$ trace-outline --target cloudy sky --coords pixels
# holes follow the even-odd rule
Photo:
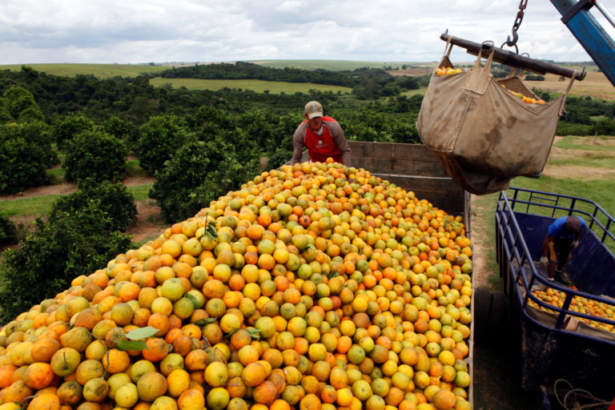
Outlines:
[[[447,29],[453,35],[478,42],[493,39],[499,46],[510,33],[520,0],[308,0],[146,0],[0,0],[0,64],[43,63],[117,63],[223,61],[271,59],[327,59],[385,61],[436,61],[441,56],[443,45],[438,36]],[[521,29],[519,44],[521,52],[529,52],[532,57],[564,61],[588,61],[589,57],[560,20],[560,15],[548,0],[530,0]],[[471,57],[457,50],[453,61],[469,61]],[[615,13],[615,0],[602,1]],[[609,31],[615,38],[615,32],[609,25]]]

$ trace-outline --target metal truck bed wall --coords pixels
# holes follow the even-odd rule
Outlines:
[[[610,324],[615,322],[584,315],[569,309],[573,297],[578,295],[594,301],[613,304],[612,300],[605,299],[597,295],[610,295],[615,285],[615,275],[613,269],[615,258],[603,243],[606,238],[615,239],[610,231],[611,223],[603,224],[596,217],[597,213],[603,219],[614,220],[599,205],[583,199],[521,189],[513,188],[507,192],[501,192],[495,215],[496,223],[496,254],[505,291],[509,299],[510,312],[522,368],[522,384],[525,389],[533,391],[552,389],[556,380],[563,378],[577,388],[585,389],[597,397],[610,400],[615,392],[615,341],[564,329],[565,319],[570,316],[582,317]],[[577,215],[585,218],[589,227],[601,231],[598,235],[586,228],[567,266],[565,270],[580,290],[576,291],[548,282],[539,275],[533,261],[540,259],[542,246],[548,227],[554,219],[556,211],[565,215]],[[544,303],[526,290],[539,283],[567,293],[562,309]],[[529,299],[555,312],[547,321],[538,319],[536,310],[528,306]],[[530,207],[544,214],[548,212],[551,216],[529,213]],[[562,205],[565,201],[571,202],[570,206]],[[529,198],[521,199],[522,194]]]
[[[424,145],[393,143],[380,143],[353,141],[349,141],[352,157],[352,167],[368,169],[373,175],[387,180],[406,190],[414,192],[416,197],[420,199],[426,199],[435,206],[453,215],[465,215],[464,192],[448,175],[433,153]]]
[[[566,272],[577,288],[581,291],[595,295],[605,295],[615,298],[615,256],[607,251],[596,234],[589,229],[585,229],[578,247],[572,251],[572,255],[565,267]],[[556,218],[538,215],[515,212],[515,217],[518,223],[533,260],[536,261],[540,259],[541,255],[542,244],[550,226]]]

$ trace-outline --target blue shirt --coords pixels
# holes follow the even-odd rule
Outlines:
[[[548,234],[553,237],[558,237],[566,239],[572,239],[577,236],[574,234],[570,234],[566,226],[566,222],[568,217],[562,217],[557,219],[549,226],[548,230]],[[579,218],[583,227],[587,224],[583,218]]]

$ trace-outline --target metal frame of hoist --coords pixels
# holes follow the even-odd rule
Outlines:
[[[615,86],[615,43],[609,34],[605,31],[603,27],[589,11],[596,4],[596,0],[582,0],[578,1],[572,0],[551,0],[552,3],[558,10],[563,17],[562,22],[564,23],[594,61],[607,77],[611,83]],[[604,12],[600,6],[600,11]],[[610,20],[608,15],[604,15]]]

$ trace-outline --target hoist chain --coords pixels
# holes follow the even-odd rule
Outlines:
[[[528,0],[521,0],[520,2],[519,9],[514,24],[512,28],[512,41],[510,36],[507,37],[507,40],[502,46],[506,45],[510,47],[515,47],[518,55],[518,48],[516,44],[519,38],[517,32],[523,20],[524,16],[524,11],[527,6]]]

